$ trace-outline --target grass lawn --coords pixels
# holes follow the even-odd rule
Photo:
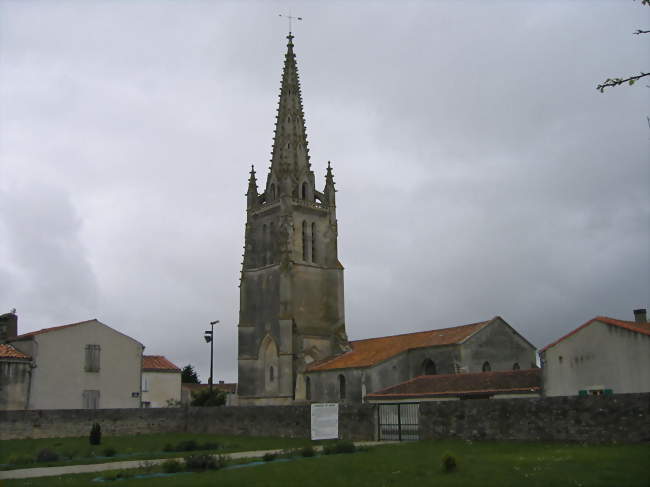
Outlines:
[[[40,439],[8,440],[0,441],[0,470],[61,465],[100,463],[115,461],[177,457],[190,452],[163,452],[165,445],[170,444],[175,445],[183,441],[195,440],[199,445],[207,443],[218,443],[221,447],[208,449],[200,448],[196,451],[230,452],[241,451],[294,448],[310,444],[310,440],[272,437],[240,437],[192,434],[173,434],[117,436],[103,436],[100,445],[90,445],[88,437]],[[52,450],[61,457],[60,461],[41,462],[35,463],[34,460],[38,452],[46,448]],[[114,449],[114,456],[106,457],[106,449]]]
[[[560,444],[508,443],[487,442],[479,443],[467,443],[460,441],[423,441],[376,447],[364,452],[301,458],[287,462],[272,462],[254,467],[187,474],[164,478],[119,480],[116,486],[263,486],[356,486],[380,487],[387,486],[497,486],[501,487],[598,486],[608,487],[639,486],[647,487],[650,482],[650,445],[585,446]],[[85,485],[101,474],[90,474],[51,478],[5,481],[6,486],[34,486],[69,487]],[[442,473],[441,458],[445,452],[452,452],[458,460],[458,470],[453,473]]]

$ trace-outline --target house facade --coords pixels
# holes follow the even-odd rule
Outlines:
[[[141,399],[142,354],[144,346],[137,341],[96,320],[96,319],[40,330],[9,338],[9,344],[23,354],[31,358],[33,365],[26,409],[85,409],[108,408],[139,408]]]
[[[542,362],[545,396],[563,396],[650,392],[650,328],[645,309],[635,310],[635,321],[627,321],[601,316],[592,319],[541,350],[540,355]]]
[[[367,395],[423,375],[452,374],[529,369],[536,367],[536,348],[499,316],[486,321],[454,327],[400,335],[360,340],[350,342],[351,350],[340,355],[311,364],[306,369],[307,385],[306,399],[315,402],[344,402],[357,403],[365,401]]]
[[[181,369],[164,357],[159,355],[143,355],[142,378],[142,406],[146,408],[154,408],[163,407],[180,406],[181,402]]]

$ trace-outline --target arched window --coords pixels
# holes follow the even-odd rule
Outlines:
[[[307,225],[306,221],[302,221],[302,255],[303,261],[307,261],[308,253],[307,231]]]
[[[485,372],[491,371],[491,367],[489,362],[487,361],[485,362],[484,362],[482,367],[482,371]]]
[[[423,362],[422,367],[422,374],[427,375],[433,375],[437,374],[437,372],[435,362],[430,359],[427,359]]]
[[[276,189],[274,184],[271,184],[270,187],[270,197],[271,201],[275,200],[276,198]]]
[[[274,368],[275,367],[271,366],[269,368],[269,382],[273,382],[275,378],[274,375]]]
[[[340,400],[344,400],[346,397],[346,381],[345,376],[341,374],[341,375],[338,376],[339,388],[339,396]]]
[[[305,396],[306,400],[311,400],[311,382],[309,377],[308,376],[305,380]]]
[[[515,370],[520,370],[520,366],[519,363],[514,363],[512,369]]]
[[[303,182],[301,189],[301,198],[302,200],[306,200],[307,198],[307,183],[305,182]]]
[[[316,238],[317,234],[316,229],[316,225],[313,221],[311,227],[311,258],[312,262],[316,262],[316,258],[317,254],[316,249],[317,240]]]

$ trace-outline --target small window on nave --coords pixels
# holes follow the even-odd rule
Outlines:
[[[484,362],[482,367],[482,371],[485,372],[491,371],[491,367],[489,362],[487,361],[485,362]]]

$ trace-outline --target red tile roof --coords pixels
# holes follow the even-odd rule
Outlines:
[[[478,395],[487,395],[511,393],[537,392],[541,391],[542,385],[541,369],[528,369],[526,370],[485,372],[438,375],[428,375],[420,376],[410,380],[367,395],[367,397],[376,399],[420,397]]]
[[[540,353],[544,352],[548,349],[556,345],[579,331],[595,322],[599,322],[629,330],[635,332],[647,335],[650,335],[650,323],[640,323],[633,321],[624,321],[602,316],[599,316],[592,319],[550,344],[540,350]]]
[[[25,359],[29,360],[31,357],[21,352],[12,346],[8,344],[0,344],[0,359],[2,358],[21,359]]]
[[[236,393],[237,387],[237,383],[214,383],[212,388],[229,393]],[[200,390],[209,389],[209,384],[182,383],[181,385],[182,389],[186,389],[192,392],[195,392]]]
[[[87,320],[80,322],[64,325],[54,327],[46,328],[40,330],[34,331],[19,335],[11,340],[18,340],[23,339],[30,338],[36,335],[38,335],[71,327],[88,323],[94,321],[98,321],[95,319],[90,319],[92,320]]]
[[[448,328],[399,335],[359,340],[350,342],[352,350],[337,356],[314,363],[307,367],[308,372],[359,367],[366,367],[374,365],[403,352],[412,349],[460,343],[499,317],[487,321]]]
[[[147,355],[143,357],[143,371],[166,372],[181,372],[181,369],[163,356]]]

